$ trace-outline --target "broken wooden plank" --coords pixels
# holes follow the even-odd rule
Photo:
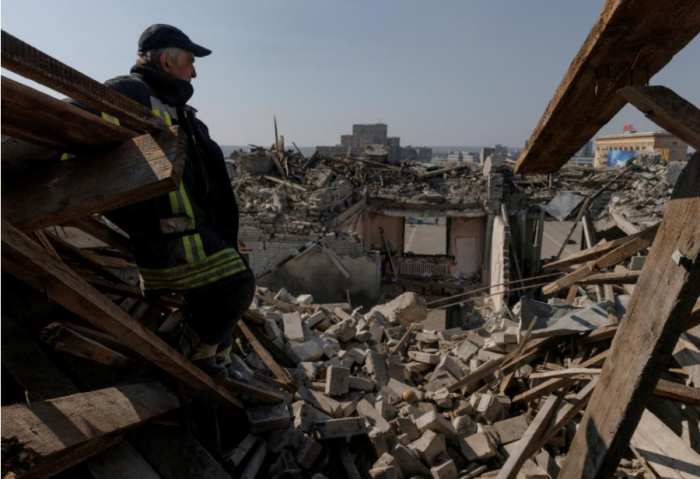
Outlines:
[[[700,10],[698,1],[672,0],[664,3],[664,8],[660,10],[654,0],[608,0],[579,51],[573,60],[518,160],[515,170],[516,174],[549,173],[555,172],[620,111],[626,102],[616,91],[628,85],[644,85],[700,32]]]
[[[523,436],[518,442],[514,452],[508,458],[498,475],[498,479],[514,479],[524,463],[537,449],[534,448],[535,443],[543,433],[547,427],[551,418],[556,411],[563,398],[563,394],[553,393],[546,401],[532,422]]]
[[[104,112],[121,120],[138,129],[148,132],[154,132],[160,130],[168,130],[165,122],[156,116],[145,106],[107,87],[9,34],[3,30],[1,44],[2,66],[9,70],[64,94],[98,111]]]
[[[40,291],[46,291],[50,298],[120,341],[137,353],[182,381],[191,388],[207,393],[220,402],[233,407],[242,408],[243,404],[227,390],[215,384],[213,380],[154,334],[92,287],[61,261],[48,253],[3,219],[2,224],[2,269],[24,281]]]
[[[186,136],[175,127],[172,131],[137,137],[108,150],[62,162],[53,166],[30,172],[13,180],[13,186],[2,188],[2,217],[20,229],[31,231],[61,223],[67,220],[117,208],[155,197],[177,189],[183,172],[186,155],[185,146]]]
[[[117,250],[128,258],[134,258],[134,254],[128,237],[120,233],[109,226],[103,223],[94,216],[90,216],[83,218],[78,218],[67,221],[66,224],[77,228],[109,245],[109,247]]]
[[[47,232],[46,235],[59,253],[76,261],[97,274],[102,276],[109,280],[115,281],[133,286],[128,280],[94,259],[94,255],[75,247],[51,232]]]
[[[139,135],[138,134],[79,108],[3,76],[2,81],[2,128],[3,134],[63,152],[72,153],[84,152],[90,148],[116,145]]]
[[[691,448],[650,411],[645,410],[635,431],[630,443],[646,461],[656,474],[663,478],[684,479],[700,479],[700,455]]]
[[[683,384],[661,378],[658,381],[654,391],[654,395],[671,399],[688,404],[700,406],[700,388],[687,386]]]
[[[72,330],[58,323],[52,323],[46,327],[42,333],[42,337],[44,341],[58,351],[60,351],[80,357],[115,368],[124,368],[136,365],[134,360],[118,352],[112,350],[102,344],[87,338]]]
[[[546,271],[550,270],[563,269],[573,265],[583,263],[597,258],[643,235],[645,230],[634,234],[600,244],[593,247],[570,255],[563,259],[546,264],[541,268]]]
[[[23,453],[28,454],[34,463],[29,472],[33,475],[55,474],[92,455],[90,451],[99,452],[102,444],[112,445],[110,441],[130,430],[180,407],[178,398],[157,382],[106,389],[68,396],[33,404],[2,407],[2,441],[12,441],[17,445],[14,454],[3,455],[3,466],[18,461]],[[25,465],[18,462],[18,467]]]
[[[529,374],[529,378],[534,379],[547,379],[554,378],[575,379],[579,379],[599,374],[602,371],[598,368],[570,368],[568,369],[541,372],[537,372]]]
[[[670,133],[687,143],[697,151],[700,151],[700,110],[692,104],[665,86],[627,86],[618,92],[625,100],[635,106],[649,119]]]
[[[627,271],[629,272],[617,273],[603,273],[591,275],[577,282],[577,284],[590,285],[597,285],[630,284],[636,284],[642,271]]]
[[[652,245],[657,232],[659,224],[644,231],[641,235],[630,241],[616,248],[597,259],[579,268],[573,272],[543,287],[542,290],[543,294],[549,295],[554,293],[586,278],[596,271],[599,271],[615,265]]]
[[[294,383],[286,372],[279,366],[270,353],[260,342],[248,326],[243,319],[239,319],[237,323],[239,327],[248,340],[251,345],[260,358],[285,388],[290,389],[296,389]]]
[[[627,309],[626,318],[619,326],[611,348],[611,353],[573,442],[560,477],[566,479],[583,477],[598,478],[611,477],[643,413],[647,397],[651,396],[663,366],[669,359],[700,292],[700,222],[700,153],[696,153],[686,166],[666,207],[663,219]]]
[[[567,388],[575,381],[565,378],[557,378],[542,383],[524,392],[513,397],[512,400],[515,403],[525,403],[530,402],[540,397],[560,389]],[[589,367],[602,365],[610,351],[606,350],[597,355],[581,363],[580,366],[585,368]]]

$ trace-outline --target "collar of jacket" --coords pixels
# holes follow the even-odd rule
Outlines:
[[[131,70],[131,73],[140,76],[158,93],[162,100],[171,105],[177,107],[184,107],[187,102],[192,96],[194,92],[193,86],[188,82],[173,77],[157,69],[140,65],[134,65]]]

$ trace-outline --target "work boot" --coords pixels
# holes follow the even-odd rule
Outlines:
[[[200,369],[215,380],[225,379],[229,378],[226,367],[217,364],[217,359],[216,354],[218,345],[211,345],[201,342],[192,355],[191,362]]]
[[[241,358],[232,352],[233,336],[230,336],[230,338],[219,344],[216,355],[217,364],[223,367],[225,367],[229,378],[248,383],[254,374],[252,372]]]

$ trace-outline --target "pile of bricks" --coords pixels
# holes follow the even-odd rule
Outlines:
[[[274,295],[267,290],[256,307],[265,318],[264,329],[269,338],[298,365],[285,370],[297,387],[282,404],[260,406],[247,411],[251,432],[228,457],[241,477],[302,478],[324,479],[337,477],[386,479],[419,477],[441,479],[496,477],[520,444],[547,395],[531,401],[517,401],[518,393],[528,389],[526,378],[535,372],[562,368],[571,361],[571,351],[552,346],[552,339],[529,340],[516,322],[496,316],[479,330],[464,331],[459,328],[436,332],[424,329],[420,322],[426,318],[426,309],[421,297],[409,292],[363,315],[346,304],[316,305],[308,294],[295,298],[283,290]],[[558,453],[571,441],[575,428],[569,421],[524,459],[514,475],[503,477],[534,478],[555,477],[563,457]],[[249,366],[266,369],[253,352],[245,358]],[[545,363],[535,364],[534,358],[541,358],[542,346],[549,346]]]

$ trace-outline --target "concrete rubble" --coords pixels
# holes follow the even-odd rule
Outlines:
[[[581,388],[595,378],[599,369],[588,369],[573,378],[557,375],[608,349],[609,340],[585,345],[588,332],[568,331],[565,336],[549,335],[545,322],[529,334],[527,321],[502,313],[491,313],[482,327],[471,330],[453,329],[441,331],[428,330],[421,323],[427,316],[424,300],[409,292],[364,314],[346,304],[315,304],[312,298],[295,298],[283,291],[276,294],[263,288],[253,307],[265,318],[265,331],[297,366],[284,369],[295,384],[282,405],[260,406],[248,411],[252,434],[267,445],[267,455],[255,477],[288,477],[457,478],[496,477],[520,443],[552,388],[539,391],[544,380],[530,379],[542,374],[561,387],[579,382]],[[555,477],[575,432],[576,417],[572,417],[539,442],[520,468],[517,478]],[[235,472],[247,467],[239,457],[252,446],[249,434],[226,460]],[[618,477],[642,477],[644,466],[633,456],[621,466]],[[250,353],[244,360],[255,370]],[[271,373],[265,366],[255,375]],[[522,308],[518,303],[513,311],[517,316]],[[538,328],[548,333],[534,335]],[[590,363],[600,368],[602,361]]]

